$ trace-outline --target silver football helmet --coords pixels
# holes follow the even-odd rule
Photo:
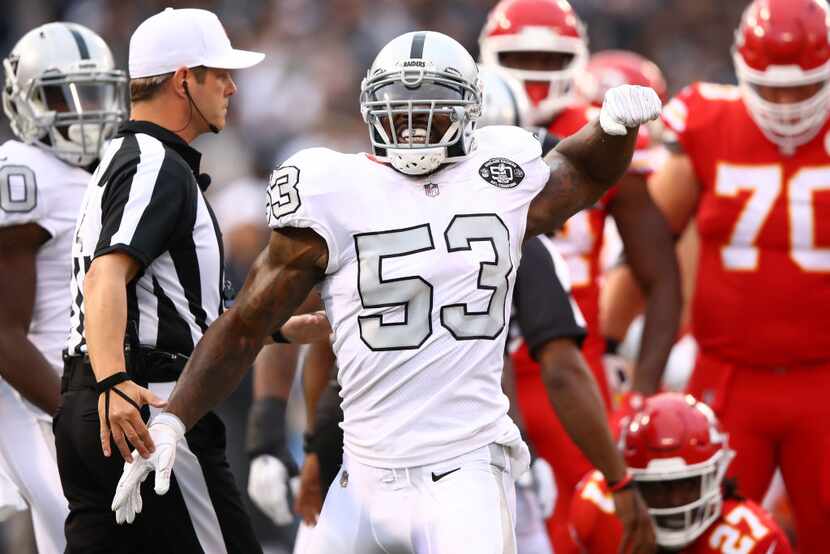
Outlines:
[[[481,115],[477,123],[478,128],[495,125],[505,125],[525,127],[530,126],[530,102],[520,81],[498,66],[480,64],[479,69],[479,76],[481,81],[483,101]]]
[[[375,156],[406,175],[422,175],[434,171],[443,164],[463,160],[473,149],[473,131],[481,110],[481,93],[477,65],[465,48],[453,39],[438,32],[424,31],[404,34],[390,41],[378,54],[361,85],[360,105],[363,117],[368,125],[370,138]]]
[[[12,130],[21,141],[48,149],[61,159],[73,165],[85,166],[95,161],[103,146],[126,116],[126,73],[115,69],[111,51],[102,38],[87,28],[74,23],[54,22],[37,27],[23,36],[4,60],[5,82],[2,93],[3,110],[9,119]]]

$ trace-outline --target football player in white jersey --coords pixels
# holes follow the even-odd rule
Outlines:
[[[58,408],[62,349],[69,320],[70,251],[75,222],[90,174],[86,169],[96,161],[102,144],[126,115],[124,89],[127,76],[114,68],[112,54],[103,40],[91,30],[73,23],[50,23],[34,29],[22,37],[4,62],[5,84],[2,93],[3,108],[18,139],[0,145],[0,275],[4,280],[0,292],[0,464],[31,510],[38,551],[43,554],[63,552],[65,545],[63,526],[68,512],[56,465],[51,421]]]
[[[630,162],[638,126],[658,116],[661,103],[652,89],[628,86],[609,90],[600,117],[542,159],[539,141],[518,127],[474,128],[482,105],[477,66],[468,52],[454,40],[437,32],[413,32],[394,39],[380,51],[361,86],[361,106],[375,154],[346,155],[319,147],[301,151],[273,173],[268,191],[268,217],[273,230],[269,246],[257,260],[234,307],[216,321],[196,348],[164,410],[148,426],[156,451],[126,465],[112,504],[118,521],[131,521],[142,506],[139,483],[155,470],[155,492],[166,493],[174,465],[175,444],[194,421],[234,387],[259,350],[263,338],[292,313],[316,283],[322,282],[322,297],[332,326],[343,400],[344,464],[327,497],[309,553],[438,552],[515,553],[513,477],[527,469],[528,452],[507,412],[508,402],[500,386],[511,291],[524,238],[557,229],[570,215],[591,204],[621,176]],[[654,536],[646,511],[611,440],[598,396],[593,406],[575,415],[583,420],[586,454],[613,483],[616,506],[627,532],[626,544],[636,552],[653,552]]]

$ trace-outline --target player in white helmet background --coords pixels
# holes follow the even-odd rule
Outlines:
[[[115,68],[109,47],[97,34],[79,24],[55,22],[36,27],[22,37],[3,61],[5,77],[2,93],[3,109],[17,138],[0,145],[0,274],[7,276],[0,291],[0,465],[31,511],[38,551],[42,554],[64,552],[64,522],[68,511],[58,475],[51,421],[59,406],[61,353],[69,322],[71,262],[70,257],[72,234],[92,165],[97,161],[100,149],[126,115],[125,74]]]
[[[403,34],[382,48],[361,86],[361,106],[374,154],[343,154],[322,148],[303,149],[273,173],[268,193],[271,240],[232,307],[211,326],[194,351],[164,411],[148,426],[156,451],[125,466],[112,506],[128,522],[141,507],[139,484],[155,470],[158,490],[163,490],[175,459],[175,444],[196,419],[231,390],[258,353],[263,337],[288,317],[318,282],[333,332],[343,400],[344,464],[325,501],[309,553],[451,552],[515,552],[514,478],[527,470],[529,451],[507,413],[508,401],[500,389],[510,298],[524,238],[555,229],[569,216],[595,200],[625,171],[633,152],[637,126],[658,116],[660,102],[652,89],[624,86],[608,92],[601,116],[542,159],[540,145],[532,135],[516,127],[474,128],[482,106],[476,63],[460,43],[440,33],[426,31]],[[648,516],[613,443],[596,388],[588,388],[589,397],[561,406],[587,454],[609,477],[628,534],[625,542],[636,550],[653,551],[654,539]]]

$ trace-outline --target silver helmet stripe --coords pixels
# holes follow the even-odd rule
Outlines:
[[[82,60],[86,60],[90,59],[90,55],[88,47],[85,40],[79,31],[68,26],[67,27],[71,34],[78,48],[80,57]]]
[[[422,32],[414,34],[410,52],[410,59],[419,59],[423,57],[424,46],[426,37],[426,33]]]

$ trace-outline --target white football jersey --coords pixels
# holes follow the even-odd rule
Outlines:
[[[541,146],[532,135],[518,127],[491,127],[475,131],[476,149],[465,159],[428,176],[408,177],[364,154],[343,154],[319,147],[300,151],[272,174],[267,195],[267,210],[270,227],[311,227],[326,241],[329,256],[321,294],[335,334],[334,345],[343,397],[345,450],[362,463],[377,467],[409,467],[442,461],[494,442],[503,444],[519,439],[518,430],[507,415],[508,401],[500,389],[503,357],[514,280],[519,263],[529,205],[548,180],[550,169],[541,158]]]
[[[65,342],[69,325],[71,264],[71,250],[75,222],[90,175],[86,170],[67,164],[44,149],[11,140],[0,146],[0,227],[34,223],[48,231],[51,237],[39,250],[36,259],[37,278],[35,304],[28,337],[58,372],[62,372],[61,352]]]

